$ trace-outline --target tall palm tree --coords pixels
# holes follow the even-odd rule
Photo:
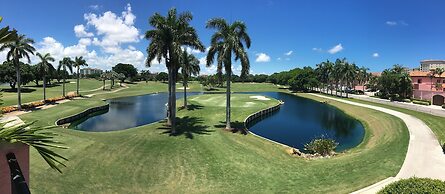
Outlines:
[[[328,83],[331,95],[333,94],[332,85],[333,77],[334,63],[333,63],[328,60],[327,60],[324,65],[325,72],[326,76],[326,80]]]
[[[199,61],[193,54],[188,54],[186,50],[184,50],[182,54],[180,59],[181,65],[181,71],[183,79],[184,95],[184,107],[187,108],[187,94],[186,90],[188,85],[188,80],[190,76],[195,75],[195,76],[199,74],[200,70]]]
[[[233,52],[235,61],[240,60],[241,62],[241,77],[248,75],[250,67],[250,63],[245,47],[250,48],[251,40],[247,33],[247,29],[245,24],[240,21],[236,21],[229,25],[224,19],[220,18],[210,19],[207,23],[206,28],[215,29],[216,31],[211,38],[211,45],[206,59],[207,61],[207,66],[211,66],[213,63],[216,54],[217,54],[218,68],[223,66],[226,74],[226,129],[231,129],[230,120],[230,87],[232,72],[232,54]]]
[[[341,90],[343,79],[343,74],[344,64],[345,64],[343,60],[337,59],[336,60],[334,64],[333,71],[333,79],[335,84],[336,94],[335,94],[337,97],[338,91],[339,85],[340,87],[340,94],[342,97],[342,90]]]
[[[359,69],[358,80],[359,78],[359,83],[362,84],[363,88],[363,92],[365,92],[365,84],[369,81],[370,77],[370,76],[369,72],[368,74],[369,68],[367,68],[363,66]]]
[[[67,71],[67,69],[71,72],[69,73],[73,73],[73,65],[74,61],[69,57],[64,57],[60,62],[59,60],[58,70],[60,71],[62,68],[63,76],[63,90],[62,92],[64,97],[65,95],[65,85],[66,79],[65,75]]]
[[[348,88],[350,88],[354,87],[354,81],[357,74],[358,69],[354,62],[353,63],[345,62],[343,67],[343,79],[346,86],[346,91],[345,89],[346,94],[346,98],[348,98],[348,96],[349,92],[347,92]]]
[[[34,43],[34,40],[28,38],[27,39],[25,35],[18,35],[14,41],[5,43],[4,44],[0,46],[0,52],[9,49],[8,53],[7,54],[7,60],[10,61],[11,59],[15,67],[17,79],[17,83],[18,105],[18,110],[21,110],[21,85],[20,64],[20,59],[22,58],[26,58],[30,64],[31,60],[29,54],[34,55],[35,48],[31,45]]]
[[[46,75],[50,73],[54,68],[51,62],[53,62],[56,60],[48,53],[47,52],[44,56],[40,53],[35,54],[39,57],[40,63],[37,64],[37,66],[38,70],[43,77],[43,100],[46,101]]]
[[[87,65],[86,60],[84,60],[82,56],[78,57],[75,57],[74,64],[73,62],[73,67],[77,68],[77,87],[76,94],[79,95],[79,90],[80,74],[80,67],[83,66],[88,66],[88,63]]]
[[[12,42],[16,39],[17,39],[17,32],[14,30],[10,31],[9,28],[9,26],[1,28],[0,29],[0,45],[3,44],[7,43]],[[0,21],[1,23],[1,18]]]
[[[179,59],[182,51],[181,46],[187,46],[204,52],[204,47],[199,39],[196,31],[189,23],[193,18],[191,12],[184,12],[178,15],[175,8],[171,8],[165,17],[157,13],[149,18],[149,22],[153,29],[146,31],[145,38],[151,42],[147,48],[148,57],[147,55],[146,66],[150,67],[153,60],[160,62],[164,59],[168,72],[168,89],[169,93],[168,108],[167,112],[168,116],[167,124],[171,126],[171,132],[176,133],[175,121],[176,117],[176,79],[177,73],[180,67],[179,63]]]

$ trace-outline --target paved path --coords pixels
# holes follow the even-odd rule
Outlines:
[[[318,97],[319,97],[338,101],[344,103],[376,110],[398,117],[404,121],[409,131],[410,137],[407,154],[406,155],[405,160],[399,172],[395,177],[391,177],[353,193],[375,193],[383,188],[384,186],[400,179],[406,179],[414,176],[419,177],[424,177],[445,180],[445,156],[439,143],[434,134],[428,126],[419,119],[410,115],[389,109],[376,106],[368,105],[354,102],[343,99],[339,99],[316,94],[311,94]]]
[[[357,99],[384,104],[408,109],[426,113],[438,116],[445,117],[445,109],[444,109],[439,106],[431,105],[432,106],[427,106],[410,103],[390,101],[385,99],[374,98],[372,97],[361,95],[350,95],[351,98]]]

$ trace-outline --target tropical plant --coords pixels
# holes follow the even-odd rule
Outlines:
[[[61,173],[62,172],[58,166],[59,165],[66,166],[62,163],[62,159],[63,160],[67,161],[67,159],[53,151],[49,148],[64,149],[68,148],[60,145],[62,144],[54,139],[55,133],[47,131],[48,127],[44,128],[38,127],[34,127],[32,122],[26,124],[22,124],[6,127],[4,125],[0,127],[0,141],[2,141],[13,144],[16,143],[22,143],[29,146],[33,147],[42,157],[47,163],[50,167],[56,170]]]
[[[439,78],[440,78],[445,71],[445,69],[443,68],[436,68],[435,73]],[[438,91],[442,89],[442,83],[438,83],[440,82],[436,83],[436,91]]]
[[[250,49],[251,40],[248,34],[246,25],[240,21],[236,21],[229,25],[223,18],[215,18],[209,20],[207,23],[206,28],[215,29],[216,31],[211,38],[211,44],[206,58],[207,66],[212,66],[216,54],[217,56],[217,69],[221,72],[224,66],[226,77],[226,129],[231,129],[230,118],[230,114],[231,110],[230,105],[230,87],[232,71],[232,54],[233,52],[235,61],[241,60],[241,78],[249,74],[250,64],[247,52],[246,53],[245,47]]]
[[[73,62],[73,67],[77,68],[77,85],[76,94],[79,95],[79,91],[80,77],[80,67],[84,66],[88,66],[88,63],[87,65],[86,60],[84,60],[82,56],[78,57],[75,57],[74,64]]]
[[[31,60],[30,59],[30,54],[34,55],[35,48],[31,45],[35,42],[33,40],[28,38],[27,39],[25,35],[18,35],[14,41],[5,43],[4,44],[0,46],[0,52],[5,50],[8,49],[7,56],[7,60],[9,61],[13,60],[12,61],[15,67],[17,79],[17,84],[18,106],[18,110],[21,110],[21,90],[20,63],[20,59],[22,58],[26,58],[30,64]]]
[[[407,179],[403,179],[392,183],[386,186],[380,191],[379,190],[378,194],[383,194],[404,193],[435,193],[433,194],[445,193],[445,182],[440,180],[427,178],[421,178],[414,177]]]
[[[102,81],[103,81],[103,90],[105,90],[105,83],[107,79],[108,81],[108,72],[106,72],[108,71],[104,72],[101,74],[99,79]]]
[[[181,66],[181,71],[183,79],[184,95],[184,107],[187,107],[187,93],[186,91],[188,86],[188,82],[189,78],[193,75],[198,75],[200,71],[199,60],[192,54],[188,54],[186,50],[185,49],[182,53],[180,60]]]
[[[193,17],[190,12],[184,12],[178,15],[175,8],[171,8],[165,17],[157,13],[149,18],[149,23],[154,29],[146,31],[145,38],[150,41],[150,43],[147,49],[148,57],[147,55],[146,66],[150,67],[153,60],[157,60],[159,63],[164,59],[168,72],[168,77],[169,85],[168,89],[169,93],[168,108],[168,118],[167,122],[171,127],[171,132],[176,133],[175,121],[176,117],[176,79],[177,73],[180,67],[179,63],[179,59],[183,46],[188,46],[194,49],[198,49],[204,53],[204,46],[199,40],[196,30],[189,24]]]
[[[50,72],[54,70],[54,66],[50,63],[55,61],[55,59],[48,53],[47,52],[44,56],[40,53],[35,54],[37,55],[40,61],[37,65],[37,68],[39,72],[43,77],[43,100],[46,101],[46,77]]]
[[[321,138],[317,138],[308,143],[304,146],[306,151],[308,151],[313,154],[319,154],[323,156],[331,155],[333,154],[335,149],[338,145],[338,144],[335,140],[327,138],[323,136]]]
[[[121,87],[123,85],[121,84],[125,81],[126,77],[123,73],[118,73],[117,75],[117,79],[120,80],[120,83],[119,83]]]
[[[69,57],[64,57],[60,62],[59,60],[58,71],[62,70],[62,72],[66,72],[67,70],[67,69],[71,72],[69,73],[73,73],[73,65],[74,61]],[[62,92],[63,96],[65,96],[65,84],[66,80],[65,73],[61,76],[63,76],[63,84],[62,82],[63,87]]]
[[[125,75],[125,78],[123,79],[127,78],[131,80],[132,80],[136,77],[138,73],[136,68],[132,65],[130,64],[126,64],[120,63],[113,67],[112,66],[112,70],[118,73],[121,73]],[[124,82],[124,80],[121,80],[121,82]]]
[[[17,39],[17,34],[16,30],[12,30],[12,31],[9,30],[9,26],[5,26],[7,27],[0,28],[0,45],[3,44],[7,43],[12,42],[16,39]],[[1,16],[0,18],[0,22],[1,22],[3,18]]]

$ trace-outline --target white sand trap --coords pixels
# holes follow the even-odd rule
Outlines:
[[[262,100],[266,101],[270,100],[270,99],[264,96],[250,96],[249,98],[255,99],[258,100]]]
[[[77,83],[78,82],[74,82],[72,81],[68,83],[73,84]]]
[[[177,87],[177,89],[183,90],[185,88],[183,87]],[[191,89],[188,87],[186,87],[186,89]]]

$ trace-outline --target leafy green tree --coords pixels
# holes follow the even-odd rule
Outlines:
[[[182,50],[181,46],[188,46],[194,49],[198,49],[204,53],[204,46],[199,40],[196,30],[190,25],[190,22],[193,18],[191,12],[184,12],[178,15],[175,8],[171,8],[165,17],[157,13],[149,18],[149,22],[153,29],[146,32],[145,37],[150,43],[147,49],[148,56],[145,64],[149,67],[154,59],[160,63],[163,58],[164,60],[168,71],[169,81],[168,119],[166,124],[170,124],[172,133],[176,133],[175,118],[176,120],[176,79],[177,73],[180,67],[179,62],[180,55]]]
[[[192,54],[188,54],[186,50],[185,49],[182,53],[180,60],[181,64],[181,71],[183,79],[184,95],[184,107],[187,107],[187,94],[186,90],[188,86],[188,82],[189,78],[193,75],[198,75],[200,71],[199,60]]]
[[[46,79],[47,75],[51,73],[54,69],[53,65],[50,63],[55,61],[55,59],[48,53],[47,52],[44,56],[40,53],[35,54],[37,55],[40,61],[37,65],[39,71],[43,77],[43,100],[46,101],[46,84],[47,80]]]
[[[378,78],[378,82],[379,96],[383,98],[389,98],[393,100],[401,98],[406,98],[411,95],[412,91],[412,82],[410,76],[403,69],[400,65],[394,65],[392,69],[385,69],[382,73],[380,77]]]
[[[358,73],[357,80],[363,87],[363,92],[365,92],[365,84],[370,80],[370,76],[371,76],[369,72],[368,74],[369,68],[367,68],[363,66],[360,69],[359,67]]]
[[[229,25],[224,19],[220,18],[215,18],[211,19],[207,22],[206,28],[215,29],[216,31],[211,38],[211,44],[206,58],[207,66],[211,66],[213,63],[216,54],[217,56],[217,70],[222,70],[223,66],[226,74],[226,129],[231,129],[230,118],[230,114],[231,110],[230,105],[230,87],[232,71],[232,54],[234,54],[235,61],[240,60],[241,62],[241,78],[249,74],[250,64],[247,52],[246,53],[245,47],[250,49],[251,40],[247,32],[247,28],[245,24],[240,21],[236,21]]]
[[[125,79],[126,78],[128,78],[132,80],[136,77],[138,73],[136,68],[133,65],[129,64],[124,64],[120,63],[118,64],[112,68],[112,70],[118,73],[120,73],[124,74],[125,77],[124,80],[121,80],[122,83]]]
[[[158,81],[163,81],[163,82],[167,81],[169,76],[168,75],[168,74],[164,72],[162,72],[158,73],[155,77],[155,79]]]
[[[88,66],[88,63],[87,65],[86,60],[84,60],[82,56],[78,57],[75,57],[73,65],[73,67],[77,68],[77,86],[76,93],[77,95],[81,94],[79,92],[80,76],[80,67],[84,66]]]
[[[20,60],[22,58],[26,58],[30,64],[31,60],[29,54],[34,55],[35,48],[31,45],[34,43],[34,40],[28,38],[27,39],[25,35],[18,35],[14,41],[5,43],[0,46],[0,52],[8,49],[7,56],[7,60],[9,61],[13,60],[12,61],[15,67],[17,78],[17,83],[18,105],[18,109],[21,110],[21,91]]]
[[[73,67],[74,61],[69,57],[64,57],[60,62],[59,60],[58,71],[63,70],[61,71],[66,72],[68,69],[72,74],[73,72]],[[64,73],[63,75],[63,84],[62,82],[63,87],[62,92],[63,96],[65,96],[65,87],[66,77]]]
[[[103,90],[105,90],[105,86],[106,84],[105,83],[107,79],[108,81],[108,76],[109,78],[108,73],[106,70],[105,72],[104,72],[101,74],[99,79],[103,82]]]
[[[152,75],[149,70],[142,70],[140,73],[140,75],[143,81],[144,80],[147,84],[148,82],[152,77]]]

